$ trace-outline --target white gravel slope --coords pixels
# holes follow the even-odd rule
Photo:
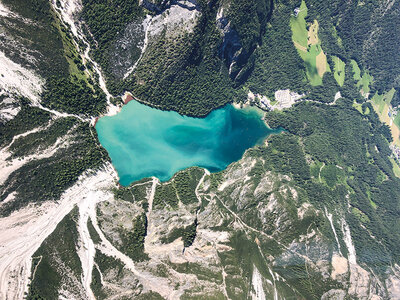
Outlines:
[[[115,172],[111,166],[109,164],[102,170],[90,175],[86,174],[81,176],[77,183],[65,191],[61,198],[57,203],[53,202],[46,202],[38,206],[31,205],[13,213],[10,216],[0,219],[0,299],[23,299],[23,295],[27,291],[31,267],[32,256],[42,243],[54,230],[60,221],[71,211],[75,204],[81,207],[85,207],[91,202],[95,202],[102,198],[106,198],[113,197],[108,188],[114,185],[117,177]],[[91,265],[86,263],[83,267],[83,273],[89,275],[90,273],[85,267]]]

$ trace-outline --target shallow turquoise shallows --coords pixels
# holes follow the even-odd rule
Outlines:
[[[232,162],[240,159],[246,149],[262,142],[265,137],[277,131],[268,128],[262,120],[260,111],[254,108],[236,109],[229,105],[214,111],[205,118],[194,118],[180,115],[172,111],[163,111],[152,108],[131,100],[127,105],[123,106],[120,112],[114,116],[101,117],[95,126],[101,143],[108,152],[120,178],[120,184],[126,186],[133,182],[146,177],[156,176],[162,181],[167,181],[178,171],[193,166],[205,167],[212,172],[223,170]]]

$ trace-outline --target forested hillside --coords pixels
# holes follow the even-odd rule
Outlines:
[[[320,44],[327,56],[329,72],[323,75],[323,87],[315,87],[307,81],[306,71],[308,62],[303,62],[292,43],[290,23],[301,1],[233,1],[228,5],[221,0],[209,5],[200,0],[192,9],[198,12],[193,20],[194,24],[177,29],[180,37],[170,40],[168,32],[163,34],[159,20],[166,18],[176,5],[167,1],[160,4],[137,6],[121,0],[108,5],[103,1],[85,1],[82,16],[96,41],[93,52],[107,75],[109,88],[115,94],[120,94],[125,90],[131,91],[139,100],[167,109],[172,109],[188,115],[204,115],[212,109],[225,104],[228,98],[232,100],[243,100],[246,96],[243,92],[244,87],[271,97],[276,90],[290,88],[299,92],[307,92],[324,102],[339,85],[334,79],[335,58],[339,58],[348,67],[352,59],[374,79],[371,83],[371,95],[376,91],[382,93],[394,87],[398,95],[400,70],[396,38],[399,34],[397,25],[400,6],[395,1],[386,5],[377,1],[370,1],[361,4],[337,0],[321,2],[307,1],[307,12],[306,21],[310,24],[317,19]],[[130,58],[137,71],[123,77],[117,74],[127,74],[129,63],[120,64],[118,71],[110,64],[116,55],[126,57],[119,52],[118,47],[123,39],[128,46],[122,48],[132,52]],[[145,13],[149,13],[154,17],[149,21],[143,21]],[[137,41],[147,34],[147,46]],[[144,50],[148,51],[141,57],[139,52]]]
[[[6,1],[1,1],[21,18],[3,18],[2,27],[10,39],[15,38],[13,43],[0,42],[0,50],[23,67],[32,68],[41,79],[33,88],[37,89],[38,95],[29,99],[29,95],[25,93],[20,94],[2,90],[3,99],[13,99],[20,108],[19,113],[10,121],[0,123],[0,145],[9,151],[8,164],[12,165],[25,157],[36,156],[38,160],[31,160],[10,174],[0,186],[0,198],[3,202],[9,194],[17,192],[16,200],[0,206],[0,215],[7,215],[30,202],[39,202],[59,198],[66,188],[74,184],[80,175],[89,168],[103,164],[109,158],[104,149],[95,146],[98,142],[93,129],[83,120],[90,116],[95,116],[105,111],[106,99],[104,93],[94,81],[94,71],[86,68],[83,64],[81,54],[76,47],[78,41],[58,16],[54,7],[47,0],[34,0],[27,5],[26,1]],[[46,150],[55,155],[45,154],[41,157],[38,153]],[[42,130],[28,135],[23,133],[38,129]],[[29,52],[25,54],[25,45],[29,45]],[[23,81],[19,84],[28,86],[29,82]]]
[[[370,299],[399,299],[400,290],[400,2],[372,0],[250,0],[0,0],[0,233],[0,299]],[[204,117],[214,110],[233,103],[232,110],[256,105],[258,115],[275,132],[245,152],[241,158],[218,172],[195,166],[179,171],[166,183],[155,177],[147,178],[122,186],[108,153],[98,140],[96,121],[120,113],[127,101],[138,101],[159,110],[171,110],[187,116]],[[178,145],[186,151],[206,151],[181,138]],[[178,129],[190,134],[183,117]],[[243,123],[241,139],[250,127]],[[156,138],[171,138],[168,131]],[[116,138],[111,144],[122,147]],[[143,126],[160,126],[143,122]]]

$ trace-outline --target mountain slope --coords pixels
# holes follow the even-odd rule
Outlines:
[[[231,0],[217,1],[33,0],[0,0],[0,230],[0,298],[13,299],[400,299],[399,215],[400,209],[398,90],[400,70],[397,57],[399,4],[395,1],[253,1]],[[265,111],[264,118],[270,127],[283,129],[282,133],[269,136],[264,144],[247,150],[241,159],[217,174],[195,167],[180,171],[167,183],[154,178],[145,178],[126,187],[120,185],[107,153],[99,143],[94,125],[98,117],[117,113],[129,94],[135,99],[153,107],[198,117],[230,102],[257,106]]]

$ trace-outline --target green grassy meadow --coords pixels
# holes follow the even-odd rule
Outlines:
[[[290,24],[292,32],[292,40],[300,56],[306,64],[306,71],[307,77],[311,85],[316,86],[322,84],[322,77],[325,72],[330,70],[317,35],[318,29],[318,22],[314,21],[314,22],[307,31],[307,24],[306,20],[307,14],[307,7],[304,0],[301,3],[300,10],[297,16],[292,16],[290,20]],[[313,39],[309,38],[313,36]],[[314,32],[311,30],[314,29]]]
[[[370,92],[370,85],[374,78],[365,71],[361,76],[361,70],[355,60],[351,60],[350,62],[353,70],[353,77],[357,82],[357,86],[361,88],[363,96],[364,95]]]
[[[338,86],[343,86],[345,78],[345,62],[342,61],[339,57],[333,56],[332,58],[334,62],[334,77],[337,82],[340,85]]]

